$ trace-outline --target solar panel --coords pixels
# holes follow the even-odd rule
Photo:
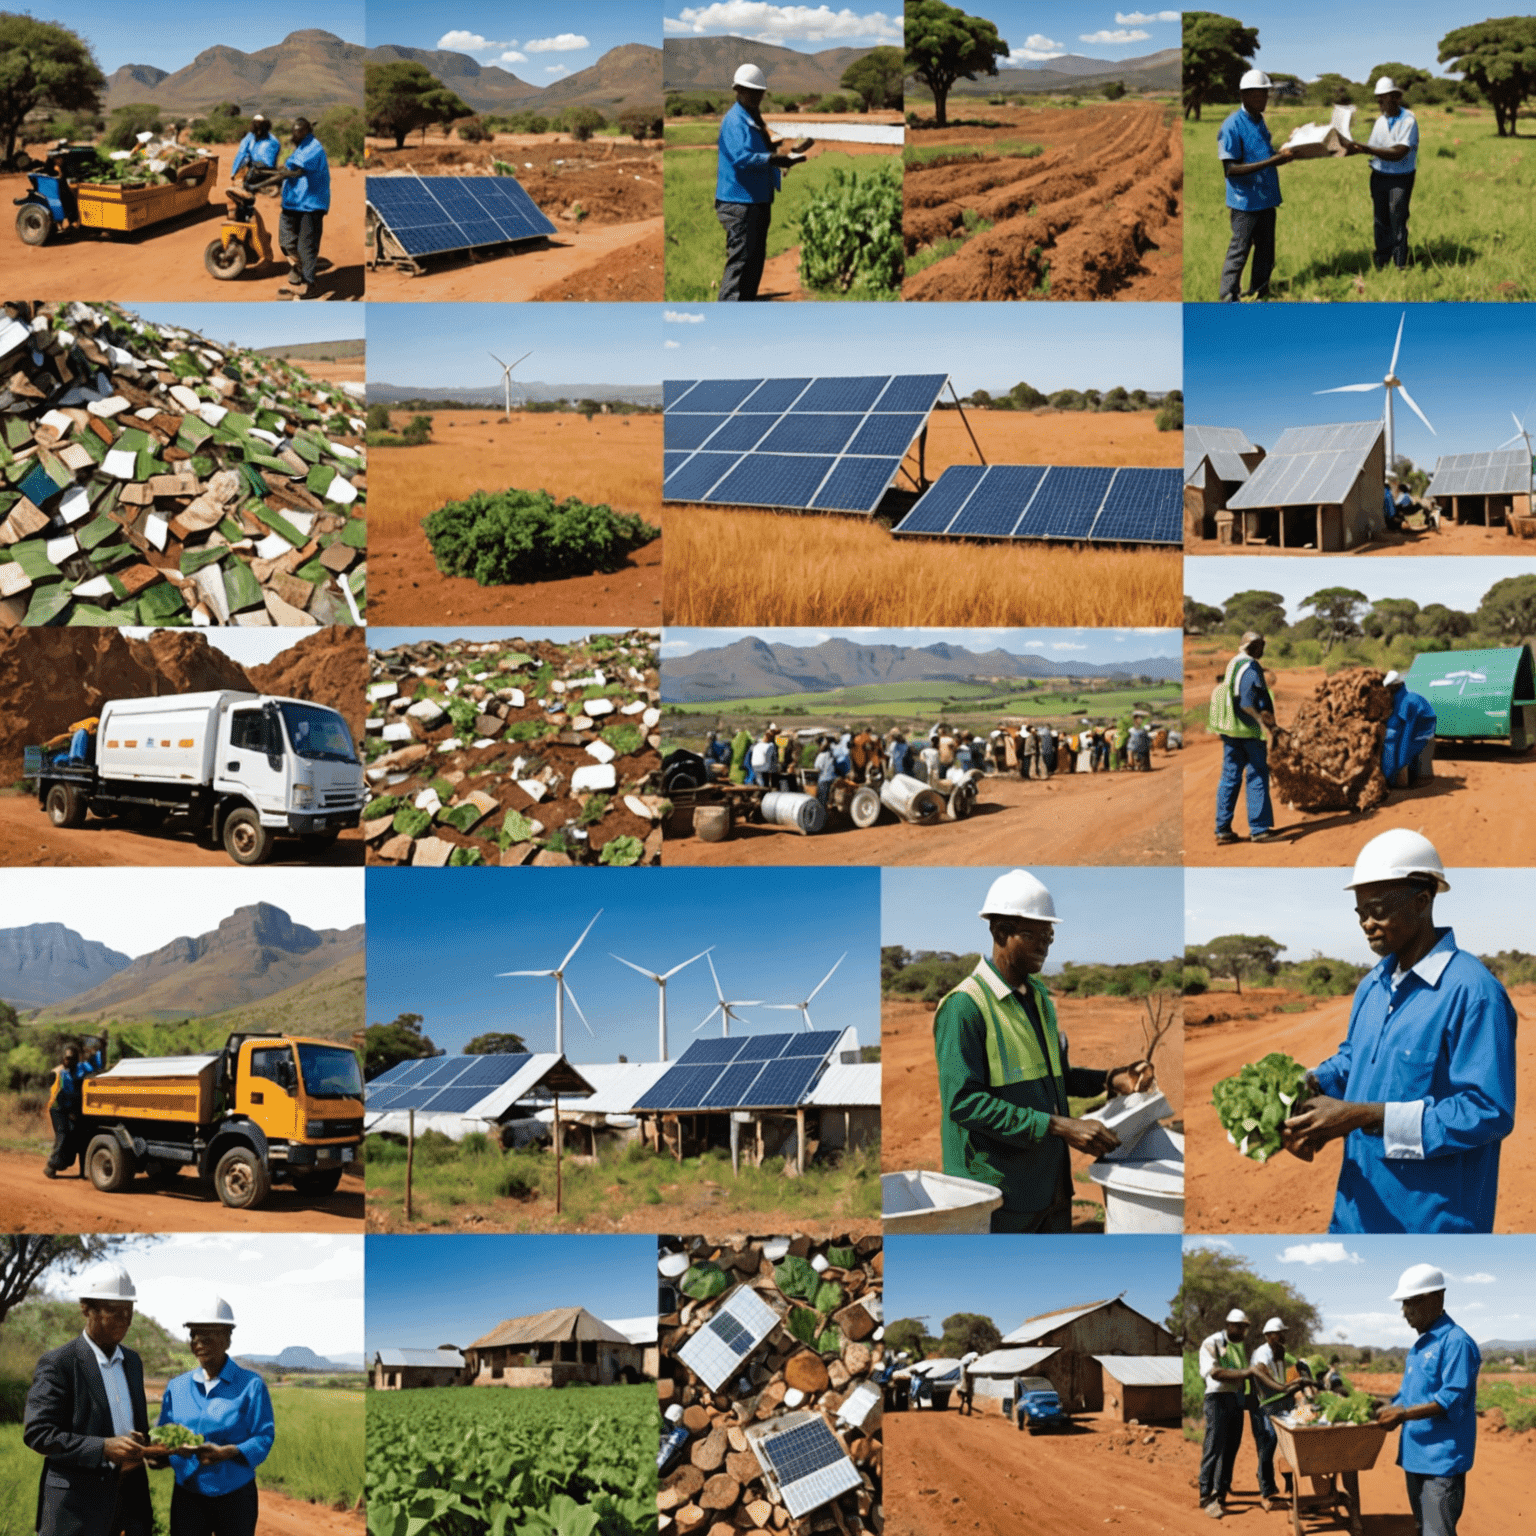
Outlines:
[[[455,1081],[455,1086],[497,1087],[509,1081],[531,1060],[531,1053],[501,1053],[473,1057],[465,1071]]]
[[[746,451],[756,448],[768,434],[780,418],[772,413],[745,412],[719,419],[720,423],[706,444],[711,451],[739,450]]]
[[[366,178],[366,200],[407,255],[419,257],[480,246],[545,238],[555,233],[555,226],[513,177],[371,177]]]
[[[948,380],[948,374],[935,373],[919,375],[899,375],[892,377],[876,403],[875,410],[882,412],[920,412],[927,416]]]
[[[800,1104],[820,1071],[822,1063],[820,1058],[797,1057],[767,1063],[750,1087],[750,1095],[740,1101],[738,1108],[794,1106]]]
[[[804,1057],[813,1056],[823,1058],[835,1047],[841,1035],[840,1031],[817,1031],[813,1030],[790,1035],[781,1053],[782,1058]]]
[[[773,454],[746,454],[729,473],[712,488],[705,499],[711,503],[762,506],[807,506],[833,466],[832,457],[814,457],[797,454]]]
[[[786,1043],[792,1037],[780,1034],[750,1036],[743,1041],[742,1048],[734,1059],[741,1062],[752,1061],[762,1062],[777,1058],[782,1052]]]
[[[698,1107],[702,1108],[735,1109],[744,1101],[755,1079],[766,1069],[763,1063],[755,1061],[739,1062],[727,1066],[707,1092]]]
[[[734,1059],[745,1042],[739,1038],[720,1037],[698,1041],[691,1044],[678,1059],[677,1065],[700,1065],[710,1063],[724,1063]]]
[[[673,1067],[636,1100],[635,1108],[657,1111],[669,1109],[676,1105],[688,1108],[696,1107],[720,1072],[719,1065],[693,1066],[678,1065]]]
[[[485,1097],[488,1090],[482,1086],[456,1085],[437,1091],[421,1108],[431,1113],[464,1113]]]
[[[725,476],[742,456],[733,453],[698,452],[669,474],[664,483],[664,499],[676,501],[703,501],[713,486]]]
[[[871,414],[865,418],[847,447],[847,452],[852,455],[902,456],[923,426],[927,416],[920,413],[894,413],[890,414]]]
[[[664,380],[664,406],[669,408],[695,387],[698,381],[688,380]]]
[[[387,1108],[399,1095],[404,1090],[398,1086],[390,1085],[379,1087],[375,1082],[365,1086],[365,1107],[370,1110]]]
[[[678,1349],[676,1358],[713,1392],[718,1390],[767,1338],[779,1321],[778,1315],[750,1286],[740,1285],[704,1324]]]
[[[702,446],[705,441],[727,418],[722,415],[701,413],[696,415],[682,414],[664,416],[664,450],[669,451],[691,451]]]
[[[860,458],[846,455],[839,459],[811,500],[811,508],[818,510],[863,511],[876,506],[898,471],[901,460],[900,456],[884,458]]]
[[[1006,537],[1011,535],[1048,472],[1042,466],[991,466],[981,483],[946,530],[951,535],[990,537]]]
[[[942,534],[975,490],[987,472],[986,467],[978,465],[958,465],[948,467],[895,528],[892,532]]]
[[[799,1519],[861,1485],[861,1476],[822,1415],[802,1410],[783,1415],[747,1431],[759,1463],[793,1519]]]
[[[760,451],[799,454],[836,454],[845,448],[861,424],[861,416],[854,414],[807,414],[791,413],[783,416],[761,440]]]
[[[1425,493],[1432,496],[1525,493],[1529,487],[1532,469],[1531,457],[1523,447],[1473,454],[1440,456]]]
[[[1091,534],[1095,540],[1134,542],[1179,543],[1182,538],[1182,476],[1176,469],[1120,468],[1116,473]]]
[[[842,1034],[837,1029],[724,1038],[695,1042],[635,1104],[635,1108],[657,1112],[780,1107],[801,1103]]]
[[[441,1058],[421,1058],[401,1062],[371,1080],[367,1085],[369,1089],[381,1088],[387,1086],[400,1086],[431,1070]]]
[[[455,1057],[440,1060],[433,1068],[415,1080],[415,1085],[426,1085],[445,1086],[456,1080],[468,1065],[466,1058]]]
[[[1093,526],[1114,473],[1113,469],[1102,467],[1057,467],[1052,468],[1020,524],[1018,531],[1034,537],[1085,539]]]
[[[736,410],[764,381],[760,379],[745,380],[700,380],[680,406],[688,412],[728,412]]]

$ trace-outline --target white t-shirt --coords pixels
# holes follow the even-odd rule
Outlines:
[[[1406,144],[1411,146],[1409,154],[1400,160],[1390,161],[1372,156],[1369,162],[1371,169],[1387,174],[1402,175],[1415,171],[1419,138],[1416,117],[1403,107],[1395,118],[1389,118],[1384,114],[1378,117],[1367,142],[1370,147],[1383,148]]]

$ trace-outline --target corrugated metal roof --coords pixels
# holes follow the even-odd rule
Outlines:
[[[1531,458],[1524,448],[1481,453],[1440,456],[1425,494],[1436,496],[1524,493],[1529,490],[1532,470]]]
[[[458,1350],[382,1349],[376,1352],[376,1361],[387,1367],[420,1367],[451,1370],[463,1370],[465,1362]]]
[[[1229,499],[1230,509],[1302,505],[1332,505],[1342,503],[1359,477],[1376,442],[1384,435],[1380,421],[1287,429],[1269,455]]]
[[[1206,481],[1206,474],[1211,467],[1209,458],[1202,455],[1192,469],[1189,465],[1187,455],[1184,481],[1184,485],[1204,488]]]
[[[1095,1359],[1108,1370],[1113,1378],[1124,1385],[1165,1386],[1181,1386],[1183,1379],[1183,1356],[1143,1356],[1095,1355]]]
[[[589,1065],[583,1064],[576,1069],[592,1081],[596,1091],[591,1098],[561,1105],[563,1113],[567,1108],[574,1114],[611,1115],[628,1116],[632,1111],[636,1100],[659,1080],[675,1063],[670,1061]]]
[[[624,1335],[631,1344],[638,1346],[655,1345],[658,1341],[658,1318],[654,1315],[642,1317],[604,1320],[607,1326]]]
[[[807,1098],[807,1103],[827,1107],[881,1107],[881,1067],[879,1063],[847,1063],[833,1062]]]
[[[1028,1372],[1058,1351],[1055,1347],[1030,1347],[995,1350],[983,1355],[971,1365],[972,1373],[1003,1376],[1017,1376]]]
[[[502,1346],[572,1341],[596,1341],[623,1344],[630,1342],[625,1335],[581,1307],[565,1307],[504,1321],[486,1335],[474,1341],[469,1347],[477,1349]]]
[[[1101,1300],[1076,1308],[1068,1309],[1027,1320],[1002,1338],[1004,1344],[1027,1344],[1047,1333],[1111,1304],[1110,1300]]]
[[[582,1075],[581,1069],[573,1066],[560,1055],[551,1053],[533,1053],[509,1081],[487,1091],[484,1097],[459,1113],[417,1111],[415,1122],[418,1133],[427,1128],[436,1129],[456,1140],[473,1131],[485,1131],[489,1123],[497,1122],[515,1103],[533,1094],[548,1076],[558,1068],[562,1077],[574,1075],[588,1088],[592,1086]],[[364,1128],[367,1133],[384,1132],[405,1135],[409,1124],[407,1111],[385,1109],[364,1117]]]
[[[1240,429],[1186,424],[1184,428],[1184,464],[1187,484],[1203,458],[1209,460],[1219,479],[1226,481],[1243,482],[1249,478],[1250,471],[1241,454],[1257,452],[1257,448]]]

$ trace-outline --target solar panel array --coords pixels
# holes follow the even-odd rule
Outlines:
[[[925,424],[948,378],[946,374],[765,379],[665,381],[665,499],[669,501],[873,513],[898,472],[902,459]]]
[[[514,1077],[531,1059],[531,1053],[427,1058],[402,1062],[365,1085],[365,1111],[370,1112],[416,1110],[443,1113],[464,1113]]]
[[[819,1414],[806,1412],[784,1415],[782,1429],[775,1420],[752,1437],[759,1461],[773,1474],[785,1506],[792,1518],[798,1519],[862,1484],[860,1476],[829,1425]]]
[[[1482,453],[1440,456],[1425,494],[1434,496],[1526,493],[1530,486],[1532,467],[1531,455],[1523,447]]]
[[[1178,469],[1011,465],[954,465],[947,468],[892,532],[896,534],[1002,539],[1031,539],[1178,544],[1182,541],[1182,471]]]
[[[840,1036],[840,1031],[807,1032],[712,1039],[693,1043],[666,1074],[636,1100],[634,1109],[656,1111],[727,1111],[739,1108],[770,1108],[802,1104],[821,1073]]]
[[[367,177],[365,199],[409,256],[418,257],[482,246],[541,238],[555,233],[555,226],[514,178],[499,176]]]
[[[1248,480],[1229,498],[1228,507],[1235,510],[1281,506],[1340,505],[1349,495],[1384,427],[1378,421],[1285,429],[1271,453],[1252,472]],[[1379,501],[1382,486],[1378,484],[1373,490]]]
[[[750,1286],[741,1285],[678,1350],[676,1357],[713,1392],[720,1388],[768,1336],[779,1321],[778,1314],[762,1300]]]

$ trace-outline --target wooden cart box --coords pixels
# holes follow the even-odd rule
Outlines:
[[[1274,1420],[1281,1449],[1294,1472],[1308,1476],[1352,1471],[1357,1472],[1373,1468],[1389,1431],[1386,1426],[1373,1423],[1292,1427]]]
[[[206,204],[217,173],[218,157],[211,157],[185,170],[184,178],[173,185],[164,184],[134,187],[111,184],[81,183],[75,187],[81,226],[115,231],[130,232],[173,218]]]

